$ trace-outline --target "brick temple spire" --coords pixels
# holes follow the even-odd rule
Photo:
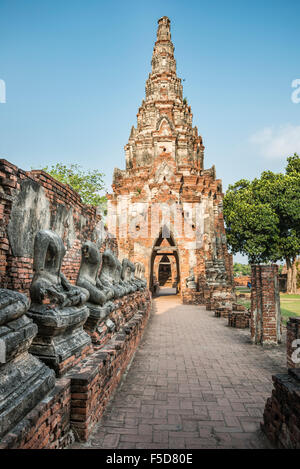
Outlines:
[[[172,73],[176,76],[176,62],[174,58],[174,46],[171,40],[170,25],[170,20],[165,16],[158,20],[157,40],[154,47],[152,59],[152,74]]]
[[[158,20],[157,38],[154,47],[151,64],[152,68],[146,83],[144,99],[137,115],[137,127],[132,127],[128,143],[125,147],[127,170],[138,167],[151,166],[154,160],[163,150],[169,152],[179,166],[187,165],[197,170],[203,169],[203,160],[204,148],[201,137],[198,133],[197,127],[193,127],[191,108],[183,98],[183,90],[181,79],[176,76],[176,61],[174,57],[174,46],[171,40],[170,25],[170,19],[165,16]]]
[[[163,42],[168,41],[166,42],[171,42],[170,23],[170,19],[166,16],[162,17],[158,20],[158,21],[157,40],[157,42],[161,41]]]
[[[203,164],[204,147],[197,128],[193,126],[191,108],[183,97],[183,89],[181,81],[176,72],[176,62],[174,56],[174,46],[171,40],[170,21],[168,17],[164,16],[158,20],[158,28],[152,56],[150,73],[146,81],[145,97],[137,113],[137,125],[131,128],[128,144],[125,146],[126,170],[115,169],[113,179],[113,194],[108,196],[109,204],[108,212],[113,215],[112,219],[116,221],[115,226],[120,258],[127,257],[131,260],[143,263],[145,267],[145,274],[151,288],[156,284],[155,277],[160,281],[160,267],[171,262],[171,283],[179,286],[183,300],[192,302],[213,291],[228,306],[227,295],[231,296],[232,274],[232,258],[228,255],[222,211],[222,180],[216,179],[215,168],[204,169]],[[169,236],[164,232],[168,222],[170,230]],[[188,225],[190,232],[185,230]],[[189,290],[194,288],[194,294]],[[185,213],[187,206],[189,211]]]
[[[155,43],[151,62],[152,70],[146,83],[146,101],[164,99],[162,100],[169,99],[182,103],[182,88],[181,79],[176,76],[176,61],[174,57],[174,46],[171,40],[170,25],[170,20],[165,16],[158,20],[157,39]]]

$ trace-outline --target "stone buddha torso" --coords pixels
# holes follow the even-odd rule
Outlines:
[[[124,296],[126,293],[126,288],[121,278],[122,268],[122,266],[119,260],[117,258],[116,261],[116,267],[114,271],[114,283],[118,288],[120,293],[120,297]]]
[[[34,275],[30,289],[31,303],[28,315],[38,325],[38,334],[34,339],[30,348],[30,352],[37,356],[48,365],[55,369],[57,374],[63,373],[72,363],[70,357],[80,354],[83,349],[89,347],[91,343],[90,336],[82,329],[89,315],[89,311],[86,302],[89,298],[90,294],[87,289],[72,285],[61,272],[62,261],[66,251],[62,240],[58,234],[49,230],[41,230],[36,234],[34,244]],[[61,365],[64,361],[65,365]]]
[[[115,267],[115,259],[112,252],[107,248],[102,255],[102,265],[100,270],[99,279],[100,284],[105,291],[106,291],[107,299],[111,299],[115,298],[116,294],[113,284],[113,277],[112,272]]]
[[[88,292],[81,289],[70,284],[66,278],[61,272],[61,266],[63,258],[65,254],[65,248],[61,239],[56,233],[49,230],[41,230],[36,236],[34,246],[34,274],[30,290],[30,295],[33,304],[45,304],[50,303],[62,307],[81,305],[85,303],[89,296]]]
[[[126,289],[127,294],[132,293],[134,290],[133,286],[131,283],[131,269],[129,264],[129,260],[126,258],[124,258],[122,262],[122,268],[121,277]]]
[[[135,291],[138,289],[138,283],[137,283],[134,275],[135,273],[135,265],[130,261],[128,261],[129,271],[129,281],[131,284],[134,292]]]
[[[103,306],[107,300],[105,292],[104,292],[98,279],[98,273],[100,268],[101,260],[100,252],[95,244],[89,241],[88,241],[83,244],[82,249],[82,255],[80,268],[76,284],[80,287],[88,290],[90,295],[89,302]]]

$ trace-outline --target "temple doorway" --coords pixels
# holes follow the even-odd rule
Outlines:
[[[150,262],[151,262],[150,269],[150,277],[149,282],[152,293],[156,295],[177,295],[180,289],[180,275],[178,251],[172,233],[167,237],[163,237],[162,231],[154,244]]]
[[[159,263],[158,270],[158,280],[159,286],[166,287],[172,287],[172,272],[171,263],[168,257],[169,256],[163,255]]]

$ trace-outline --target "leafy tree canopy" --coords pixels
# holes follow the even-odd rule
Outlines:
[[[80,165],[77,164],[65,165],[58,163],[49,167],[47,166],[41,169],[46,172],[59,181],[70,185],[81,197],[83,203],[95,206],[99,206],[105,213],[106,209],[106,202],[107,200],[105,196],[101,196],[100,192],[106,187],[103,180],[104,174],[96,170],[83,170]]]
[[[233,267],[234,276],[246,276],[251,275],[251,266],[248,264],[235,263],[234,262]]]
[[[241,180],[229,187],[224,199],[224,216],[227,228],[227,240],[233,254],[240,252],[248,256],[250,263],[257,263],[282,260],[293,262],[300,251],[300,158],[296,154],[289,158],[285,174],[276,174],[270,171],[263,172],[260,178],[256,178],[252,181]]]
[[[289,174],[293,173],[294,172],[300,173],[300,160],[299,156],[295,153],[293,156],[287,158],[288,163],[286,169],[286,173]]]

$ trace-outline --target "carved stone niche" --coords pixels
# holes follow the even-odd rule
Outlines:
[[[186,286],[188,289],[197,290],[197,285],[196,283],[193,269],[190,269],[190,274],[186,279]]]
[[[65,248],[61,238],[56,233],[49,230],[42,230],[37,233],[34,243],[34,261],[33,265],[34,275],[30,289],[30,293],[32,302],[27,315],[38,325],[38,334],[34,339],[30,348],[30,352],[37,356],[57,372],[62,368],[61,364],[72,356],[79,356],[82,350],[91,344],[91,340],[88,334],[82,329],[90,312],[85,304],[89,296],[89,292],[84,289],[71,285],[61,271],[61,266],[65,252]]]
[[[9,431],[29,412],[34,408],[55,385],[55,373],[43,363],[28,352],[33,339],[37,333],[37,326],[25,314],[29,306],[29,301],[25,295],[12,291],[4,289],[0,289],[0,439]]]
[[[99,325],[103,322],[108,315],[114,308],[114,304],[110,301],[107,300],[107,293],[104,289],[98,278],[101,261],[101,256],[99,250],[95,244],[87,240],[82,246],[82,253],[81,264],[77,280],[77,286],[88,291],[90,295],[87,303],[86,304],[89,310],[89,316],[83,328],[90,334],[94,333]]]

